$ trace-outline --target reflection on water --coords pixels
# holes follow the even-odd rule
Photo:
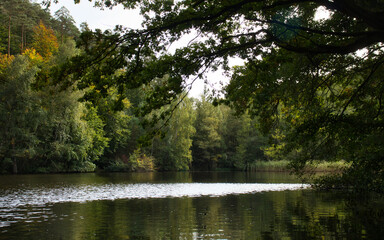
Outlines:
[[[262,184],[206,183],[172,183],[168,184],[118,184],[96,185],[86,185],[71,187],[43,188],[23,189],[5,190],[0,196],[0,206],[0,210],[9,209],[27,205],[41,205],[65,202],[81,202],[101,200],[132,199],[134,198],[141,199],[156,198],[179,197],[196,197],[207,196],[216,197],[234,194],[240,194],[273,191],[296,190],[310,187],[309,185],[303,184]]]
[[[0,239],[363,239],[381,239],[384,232],[382,228],[384,221],[384,200],[377,196],[348,196],[338,193],[316,192],[309,189],[302,189],[300,184],[258,184],[268,182],[268,175],[249,176],[230,173],[213,174],[210,180],[209,173],[192,174],[188,173],[168,174],[112,174],[100,175],[94,174],[21,176],[25,181],[0,176]],[[271,182],[295,182],[290,178],[283,174],[272,178]]]

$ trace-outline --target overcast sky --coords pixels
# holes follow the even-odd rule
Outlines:
[[[74,4],[74,0],[62,0],[57,4],[52,3],[50,8],[52,14],[63,6],[67,8],[76,21],[76,25],[79,27],[82,22],[87,22],[92,30],[98,28],[104,30],[109,29],[113,29],[117,25],[123,25],[127,27],[134,28],[140,28],[142,20],[138,10],[126,10],[119,6],[116,7],[111,10],[109,9],[102,10],[98,8],[93,7],[94,3],[87,0],[83,0],[78,4]]]

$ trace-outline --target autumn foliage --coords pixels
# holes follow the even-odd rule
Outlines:
[[[34,28],[33,41],[32,46],[37,52],[39,54],[45,59],[49,59],[55,52],[57,52],[59,45],[56,37],[53,30],[49,28],[47,28],[41,21],[40,24]]]
[[[40,64],[44,61],[43,57],[38,53],[37,52],[34,48],[29,48],[25,50],[23,54],[24,55],[28,57],[32,65],[36,65],[36,66]]]
[[[9,66],[11,64],[14,59],[14,56],[8,56],[10,55],[0,53],[0,75],[4,72],[8,65]]]

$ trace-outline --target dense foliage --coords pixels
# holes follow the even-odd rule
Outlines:
[[[27,32],[11,32],[11,39],[26,38],[23,47],[11,51],[12,55],[8,54],[7,47],[2,47],[0,55],[0,173],[73,172],[93,171],[97,168],[109,171],[144,171],[156,169],[160,171],[200,169],[233,168],[246,169],[246,164],[264,158],[251,156],[252,149],[257,149],[262,153],[261,148],[267,141],[262,142],[255,148],[250,146],[247,136],[253,136],[250,117],[244,114],[244,119],[235,116],[233,111],[226,106],[214,107],[205,95],[201,100],[188,98],[184,93],[160,108],[144,116],[138,110],[148,106],[144,102],[152,99],[161,87],[170,84],[170,76],[166,75],[160,78],[155,78],[146,84],[141,84],[139,88],[121,90],[119,86],[99,89],[101,83],[113,82],[125,74],[126,69],[117,69],[113,74],[96,76],[89,72],[79,79],[72,76],[61,81],[54,70],[66,64],[69,58],[79,56],[88,50],[84,46],[77,48],[73,39],[78,38],[77,30],[73,30],[73,19],[64,8],[55,13],[55,19],[49,16],[35,4],[25,1],[17,2],[16,0],[3,2],[7,13],[2,12],[1,17],[7,17],[12,12],[12,18],[17,19],[29,8],[43,14],[44,18],[25,19],[24,25],[29,27]],[[92,34],[85,26],[79,42],[84,44],[87,34]],[[142,123],[150,122],[154,118],[158,118],[156,124],[148,124],[143,128]],[[9,6],[22,3],[16,12]],[[168,112],[172,112],[172,117],[167,117]],[[9,48],[14,49],[12,43]]]
[[[16,122],[25,117],[22,113],[35,114],[25,126],[18,124],[9,127],[14,133],[5,132],[3,151],[30,153],[38,141],[34,140],[41,121],[32,121],[48,110],[38,104],[43,85],[52,90],[74,88],[73,97],[82,95],[83,103],[66,102],[71,110],[68,121],[85,121],[82,127],[94,129],[92,135],[85,139],[71,138],[84,144],[84,148],[74,150],[65,144],[65,158],[87,161],[105,166],[134,170],[131,166],[154,166],[163,170],[183,170],[191,167],[209,169],[219,166],[247,169],[255,159],[271,160],[290,159],[292,169],[301,174],[307,163],[319,160],[345,160],[349,165],[339,174],[319,180],[319,186],[327,187],[383,190],[384,164],[382,99],[384,91],[383,77],[384,3],[378,0],[263,0],[206,1],[194,0],[175,1],[101,0],[94,3],[99,6],[108,8],[120,3],[127,8],[140,8],[145,20],[143,29],[136,30],[117,26],[114,31],[91,31],[85,27],[80,37],[64,25],[73,24],[73,20],[64,9],[56,14],[56,20],[43,20],[42,24],[54,27],[63,47],[64,30],[78,40],[79,52],[68,62],[56,62],[49,73],[44,66],[62,57],[50,43],[59,41],[49,37],[38,40],[39,32],[49,33],[35,20],[30,28],[35,37],[25,42],[23,32],[18,44],[22,49],[35,46],[32,41],[41,42],[46,48],[28,52],[30,64],[20,64],[21,58],[2,62],[3,85],[13,80],[24,86],[25,95],[15,102],[24,102],[6,117]],[[239,118],[232,117],[233,110],[223,106],[214,108],[205,97],[194,102],[186,97],[191,82],[203,77],[206,71],[222,66],[231,77],[223,92],[226,98],[215,101],[225,103],[238,112]],[[9,21],[0,28],[1,52],[10,54],[6,48],[18,49],[5,41],[16,38],[5,31],[15,26]],[[14,19],[23,9],[4,5],[14,1],[9,0],[1,4],[1,19]],[[196,36],[184,47],[168,52],[169,46],[187,34]],[[232,56],[245,60],[245,65],[230,69],[227,62]],[[143,144],[133,147],[134,142],[149,133],[157,137]],[[24,68],[28,65],[28,71],[18,71],[29,76],[20,78],[16,70],[11,74],[7,68]],[[8,153],[3,157],[13,163],[16,156]],[[74,134],[79,128],[74,122],[68,135]],[[150,123],[145,130],[137,125],[138,121]],[[76,118],[79,110],[84,107],[84,117]],[[93,157],[80,160],[88,150]],[[10,89],[2,94],[19,95]],[[2,99],[2,112],[8,107]],[[34,80],[33,70],[39,72]],[[30,2],[18,0],[25,5]]]
[[[96,32],[82,37],[87,54],[72,60],[70,66],[78,77],[91,73],[91,79],[97,79],[96,75],[111,75],[116,69],[125,68],[124,73],[106,86],[117,86],[122,93],[125,87],[132,88],[148,83],[153,79],[169,75],[168,83],[155,89],[154,93],[145,99],[147,103],[142,111],[146,113],[172,102],[188,85],[185,81],[192,76],[200,77],[209,68],[216,68],[221,65],[229,71],[227,63],[229,57],[238,57],[245,60],[245,65],[234,70],[231,81],[225,90],[226,102],[241,112],[247,111],[258,118],[262,132],[273,131],[277,141],[274,148],[292,160],[292,166],[298,173],[302,171],[306,163],[320,159],[334,160],[343,159],[351,164],[342,174],[322,181],[337,180],[325,186],[383,190],[383,116],[382,105],[383,85],[381,80],[383,73],[383,2],[376,0],[324,0],[318,1],[304,0],[247,0],[225,1],[221,0],[207,1],[192,0],[178,1],[134,1],[116,0],[112,1],[96,1],[97,5],[108,7],[121,4],[128,8],[140,7],[145,20],[143,30],[117,28],[115,32]],[[188,33],[196,33],[196,37],[185,47],[179,48],[173,53],[167,52],[168,46]],[[208,155],[200,148],[201,157],[213,161],[219,155]],[[219,146],[214,138],[211,147],[215,152]],[[328,16],[322,17],[318,14],[323,11]],[[103,83],[98,86],[100,90],[107,84]]]
[[[27,46],[30,46],[34,40],[33,35],[37,26],[41,21],[46,27],[61,34],[59,34],[61,42],[68,38],[77,36],[80,32],[74,24],[74,22],[67,9],[64,7],[56,12],[55,17],[51,16],[48,9],[42,9],[38,3],[32,3],[28,0],[2,0],[0,3],[0,51],[4,53],[13,54],[11,55],[23,53]]]

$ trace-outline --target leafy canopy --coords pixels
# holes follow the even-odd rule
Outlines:
[[[384,91],[383,76],[384,2],[380,0],[216,0],[209,1],[193,0],[174,1],[117,0],[99,0],[94,3],[102,7],[112,7],[118,3],[128,8],[139,7],[145,19],[143,29],[135,30],[117,26],[115,31],[99,31],[83,33],[79,42],[84,49],[84,55],[76,57],[59,72],[62,79],[71,73],[82,80],[80,86],[86,87],[92,84],[101,92],[112,86],[117,86],[121,93],[126,88],[135,88],[168,74],[169,78],[167,84],[158,86],[146,100],[147,104],[142,110],[144,114],[169,103],[184,90],[188,90],[189,86],[186,80],[192,78],[201,78],[206,71],[221,66],[228,70],[228,57],[238,57],[245,60],[246,64],[234,70],[231,81],[225,90],[226,102],[241,111],[249,109],[252,114],[260,117],[263,129],[268,130],[282,125],[286,127],[286,151],[295,153],[295,160],[292,164],[296,170],[302,169],[306,161],[322,157],[333,158],[344,158],[353,164],[341,177],[342,187],[352,185],[366,186],[382,190],[384,176],[383,165],[384,153],[382,141],[384,133],[382,98]],[[167,52],[168,47],[186,34],[194,32],[196,36],[187,46],[176,49],[174,53]],[[329,17],[321,19],[316,17],[321,9],[328,11]],[[124,70],[122,74],[114,75],[119,68]]]

